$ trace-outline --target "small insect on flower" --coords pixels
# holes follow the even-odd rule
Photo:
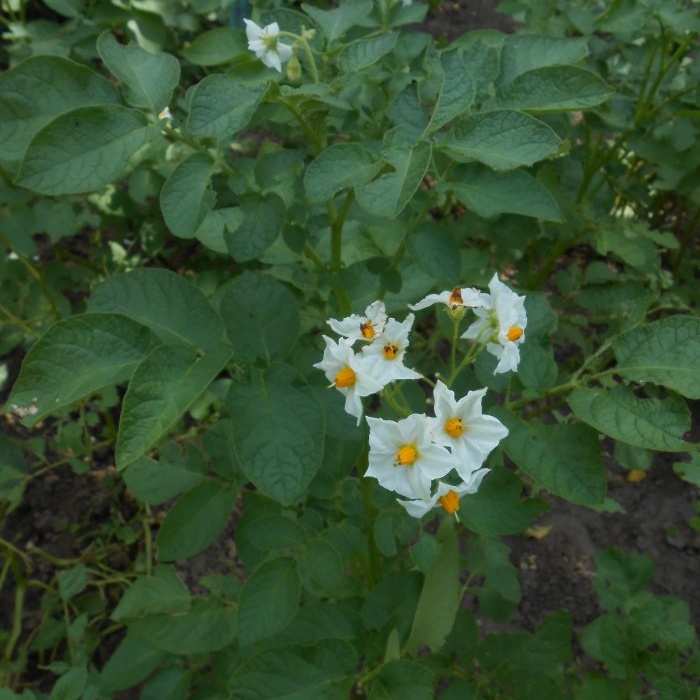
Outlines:
[[[364,316],[354,314],[342,320],[329,319],[328,324],[336,334],[352,340],[373,341],[383,333],[388,318],[386,312],[384,303],[379,299],[371,304],[366,308]]]
[[[463,288],[456,286],[451,290],[442,292],[438,294],[430,294],[420,301],[413,305],[409,304],[409,308],[415,311],[423,309],[435,304],[445,304],[452,311],[465,308],[476,308],[484,306],[485,302],[483,298],[484,295],[475,288]]]

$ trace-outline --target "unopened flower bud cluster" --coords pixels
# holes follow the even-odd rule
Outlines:
[[[461,495],[474,493],[489,470],[482,466],[488,455],[509,432],[497,418],[482,413],[481,403],[487,389],[472,391],[458,400],[448,386],[438,379],[433,392],[434,416],[414,414],[398,421],[366,417],[370,430],[368,468],[364,476],[375,477],[381,485],[403,497],[396,500],[414,517],[421,517],[440,504],[449,513],[456,513]],[[326,346],[322,361],[314,365],[325,372],[329,382],[345,396],[345,410],[360,422],[363,412],[362,398],[377,393],[394,380],[421,378],[421,374],[403,364],[415,315],[409,313],[402,323],[387,316],[383,302],[375,301],[366,308],[364,316],[354,315],[341,320],[332,319],[327,322],[340,337],[338,341],[324,335]],[[514,293],[494,275],[487,293],[471,288],[458,288],[429,296],[409,307],[416,312],[436,304],[444,304],[456,321],[470,311],[477,317],[460,337],[482,346],[499,360],[494,373],[516,371],[520,360],[519,346],[524,340],[527,321],[524,305],[525,298]]]

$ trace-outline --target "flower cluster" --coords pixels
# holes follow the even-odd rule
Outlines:
[[[475,493],[489,469],[483,466],[488,455],[509,432],[497,418],[482,413],[482,402],[487,390],[470,391],[459,400],[444,382],[437,380],[433,392],[434,416],[412,414],[398,421],[369,417],[369,450],[367,476],[375,478],[385,488],[399,495],[398,501],[413,517],[421,517],[438,505],[449,513],[456,513],[461,495]],[[364,315],[352,315],[342,320],[330,319],[328,324],[341,338],[337,341],[323,335],[326,344],[323,359],[314,366],[324,371],[332,386],[345,395],[345,410],[360,421],[363,413],[362,398],[380,392],[393,380],[420,379],[421,375],[403,364],[415,315],[409,314],[403,322],[388,317],[383,301],[375,301],[366,308]],[[458,336],[459,323],[470,310],[477,317],[458,338],[472,341],[472,349],[457,363],[454,348],[451,381],[483,348],[498,359],[494,374],[517,370],[527,322],[524,297],[513,293],[495,274],[489,283],[489,292],[459,287],[437,294],[431,294],[410,307],[415,312],[437,304],[445,305],[455,324],[455,340]],[[356,353],[354,346],[358,340],[362,347]]]
[[[341,338],[337,342],[323,335],[326,345],[323,360],[314,366],[324,371],[329,382],[346,396],[345,411],[357,418],[358,426],[363,412],[361,398],[379,392],[392,381],[404,379],[420,379],[421,375],[403,364],[403,359],[409,343],[408,336],[414,320],[413,314],[409,314],[403,322],[387,317],[383,301],[376,301],[366,308],[365,316],[353,315],[340,321],[333,319],[328,320],[329,325]],[[356,340],[363,341],[363,346],[358,353],[354,351],[353,346]]]
[[[461,495],[474,493],[489,470],[483,466],[486,457],[509,432],[496,417],[482,414],[481,401],[487,390],[471,391],[459,401],[443,382],[438,381],[434,390],[435,416],[431,417],[421,414],[413,414],[397,422],[370,417],[366,419],[370,427],[369,444],[369,464],[365,476],[374,477],[383,487],[407,498],[397,500],[413,517],[421,517],[439,504],[449,513],[457,512]],[[439,481],[448,475],[452,477],[449,481]]]

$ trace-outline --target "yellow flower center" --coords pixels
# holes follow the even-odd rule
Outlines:
[[[450,491],[443,496],[439,498],[439,503],[448,514],[452,514],[459,509],[459,498],[458,494],[454,491]]]
[[[411,445],[403,445],[396,454],[395,466],[411,466],[416,460],[418,456],[417,450]]]
[[[270,35],[266,33],[262,33],[260,37],[263,42],[267,51],[273,52],[277,52],[278,39],[277,35]]]
[[[453,306],[461,305],[463,304],[463,300],[460,287],[455,287],[451,292],[449,299],[449,304]]]
[[[517,326],[511,326],[507,332],[506,336],[509,341],[516,341],[522,337],[524,330]]]
[[[372,340],[376,335],[374,328],[371,321],[361,324],[360,327],[361,333],[364,338],[368,340]]]
[[[447,420],[444,426],[444,430],[450,437],[457,438],[462,436],[466,430],[466,429],[461,420],[457,418],[452,418]]]
[[[395,359],[398,354],[400,349],[398,345],[394,343],[388,343],[383,346],[383,353],[386,359],[390,359],[391,360]]]
[[[335,380],[335,384],[337,388],[346,388],[354,385],[356,381],[356,374],[350,367],[346,366],[336,374]]]

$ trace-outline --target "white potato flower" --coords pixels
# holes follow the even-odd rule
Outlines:
[[[469,479],[458,485],[451,485],[439,481],[435,494],[429,498],[425,499],[405,500],[397,499],[397,502],[405,508],[409,515],[420,518],[439,505],[449,514],[456,513],[460,506],[460,498],[464,495],[476,493],[484,477],[490,470],[484,467],[472,473]]]
[[[414,305],[408,304],[409,308],[414,311],[423,309],[435,304],[441,303],[446,305],[452,310],[465,307],[472,308],[482,307],[485,303],[483,294],[474,288],[461,288],[458,286],[449,291],[445,291],[438,294],[430,294],[415,304]]]
[[[520,360],[519,346],[525,339],[525,329],[528,322],[524,305],[526,297],[517,295],[498,279],[495,273],[489,284],[490,294],[483,294],[486,306],[474,310],[478,318],[460,337],[472,340],[488,340],[486,350],[497,357],[499,361],[495,369],[494,374],[516,371]]]
[[[326,344],[322,361],[313,365],[325,373],[328,380],[346,397],[345,404],[345,411],[356,417],[358,426],[364,409],[360,398],[376,393],[382,389],[383,385],[374,378],[367,368],[361,356],[354,353],[351,342],[346,339],[342,339],[337,343],[327,336],[323,336]]]
[[[479,469],[488,455],[508,433],[508,429],[495,417],[483,414],[481,404],[487,389],[468,392],[466,396],[457,401],[453,392],[442,382],[438,380],[434,390],[434,402],[435,418],[431,419],[433,438],[436,443],[449,448],[457,461],[455,468],[461,478],[466,482],[475,471]]]
[[[454,468],[455,464],[454,458],[447,449],[433,442],[428,419],[424,414],[413,414],[397,422],[375,418],[365,418],[370,428],[368,466],[365,476],[374,477],[385,488],[410,499],[429,500],[431,482],[444,476]]]
[[[273,22],[262,28],[250,19],[244,19],[249,50],[253,51],[257,57],[267,66],[276,69],[278,73],[282,71],[282,64],[292,57],[292,47],[279,41],[278,35],[280,30],[277,22]]]
[[[392,381],[406,379],[420,379],[422,375],[404,365],[403,360],[407,348],[409,344],[408,336],[414,321],[414,315],[410,313],[402,323],[389,317],[381,335],[376,338],[371,344],[363,348],[363,355],[366,359],[369,370],[378,381],[384,386]]]
[[[382,334],[388,319],[383,301],[377,300],[371,304],[366,308],[364,316],[354,314],[342,320],[330,319],[328,321],[329,326],[339,335],[347,338],[353,341],[358,339],[366,341],[372,341]]]

